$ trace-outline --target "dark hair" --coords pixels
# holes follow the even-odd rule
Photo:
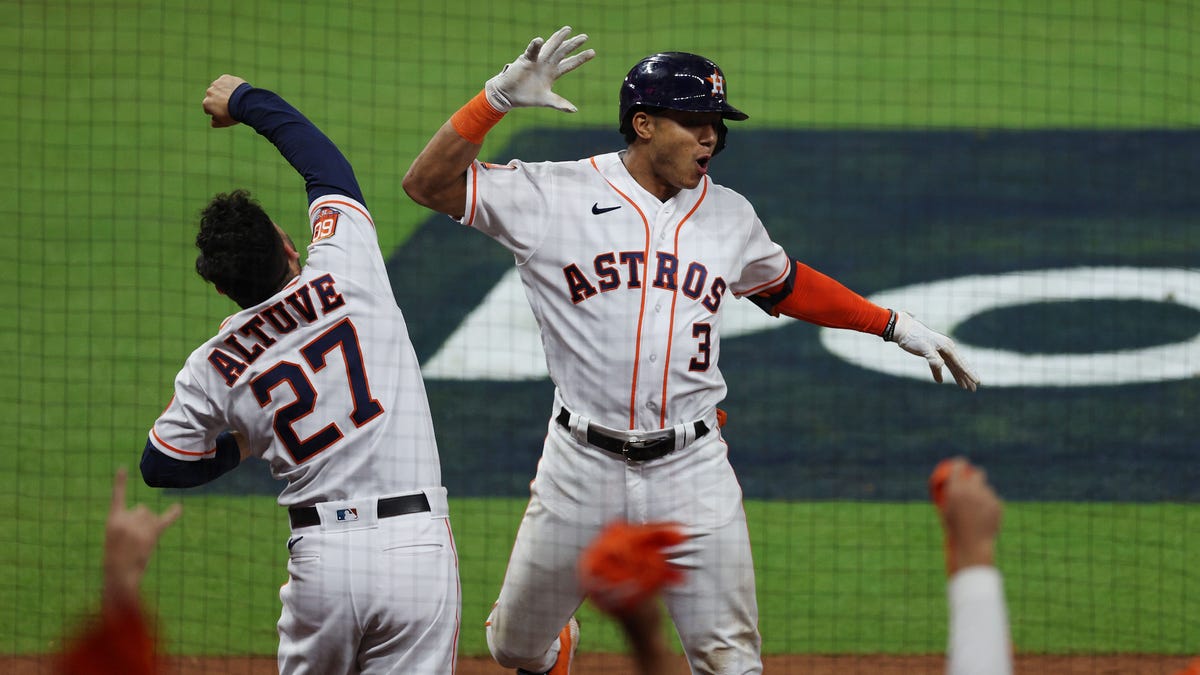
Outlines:
[[[216,195],[201,213],[200,226],[195,243],[200,252],[196,260],[196,270],[200,276],[214,285],[243,308],[254,306],[265,300],[282,287],[289,270],[287,258],[280,235],[268,215],[246,190],[236,190],[230,193]]]

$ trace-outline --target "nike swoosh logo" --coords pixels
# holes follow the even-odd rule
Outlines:
[[[611,207],[601,208],[598,205],[598,203],[594,203],[591,209],[592,214],[596,215],[600,215],[618,209],[622,207],[619,205]]]

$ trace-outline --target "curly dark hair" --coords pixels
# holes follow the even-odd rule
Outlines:
[[[196,269],[200,276],[214,285],[243,308],[254,306],[265,300],[281,288],[289,271],[288,262],[281,238],[270,218],[246,190],[236,190],[230,193],[216,195],[201,213],[200,226],[195,243],[200,252],[196,260]]]

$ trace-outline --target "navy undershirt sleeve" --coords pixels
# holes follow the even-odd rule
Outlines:
[[[158,488],[180,488],[195,487],[212,481],[236,467],[241,461],[240,450],[232,434],[227,431],[219,434],[216,440],[216,453],[214,458],[195,461],[183,461],[168,456],[160,451],[148,439],[141,459],[140,468],[144,481],[148,486]]]
[[[309,203],[327,194],[340,194],[348,196],[366,205],[350,163],[333,142],[299,111],[273,92],[244,83],[235,90],[229,99],[229,112],[234,119],[246,124],[273,143],[279,151],[305,180]]]

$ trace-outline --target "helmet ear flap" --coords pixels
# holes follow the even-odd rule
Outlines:
[[[717,139],[712,155],[714,157],[724,149],[726,145],[726,139],[728,132],[728,128],[723,119],[716,123]]]

